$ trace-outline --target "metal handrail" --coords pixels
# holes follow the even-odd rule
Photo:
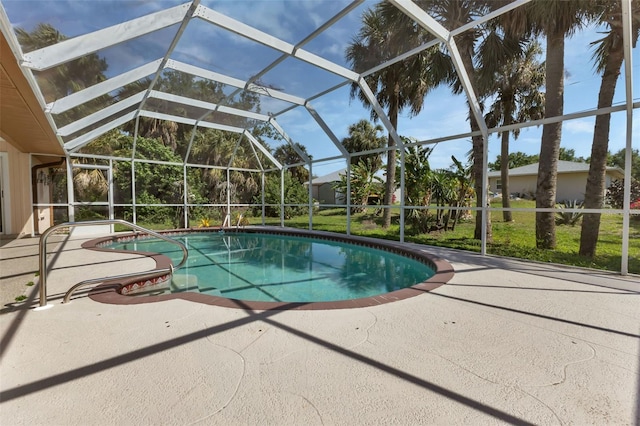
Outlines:
[[[124,274],[112,276],[108,277],[109,280],[115,280],[132,277],[141,278],[153,277],[168,273],[171,276],[173,276],[174,269],[173,265],[169,265],[171,266],[167,268],[158,269],[146,272]],[[93,284],[104,282],[107,279],[103,277],[104,278],[89,279],[81,282],[71,287],[65,294],[62,303],[68,303],[70,298],[75,291],[80,288]]]
[[[46,241],[49,235],[58,229],[65,227],[70,228],[80,226],[100,225],[109,224],[120,224],[179,246],[183,253],[183,257],[180,263],[176,267],[171,266],[165,269],[157,269],[150,271],[132,273],[95,279],[86,280],[73,286],[65,295],[64,302],[67,302],[72,293],[77,289],[84,286],[104,281],[108,279],[118,279],[134,277],[145,277],[161,273],[169,273],[173,276],[173,271],[180,268],[186,263],[188,255],[188,250],[184,244],[171,238],[129,222],[119,219],[107,219],[103,220],[76,222],[68,222],[52,226],[43,232],[39,241],[39,257],[40,263],[39,278],[39,289],[40,307],[46,306],[47,302],[47,292]]]

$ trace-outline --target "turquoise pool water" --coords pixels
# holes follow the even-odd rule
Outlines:
[[[238,300],[280,302],[317,302],[347,300],[373,296],[412,286],[426,280],[434,275],[434,270],[421,262],[386,251],[347,243],[303,237],[253,233],[193,233],[172,237],[184,243],[190,251],[187,264],[175,272],[171,292],[192,291]],[[110,249],[131,250],[162,253],[170,257],[175,265],[182,259],[182,252],[173,245],[158,239],[144,239],[108,245]]]

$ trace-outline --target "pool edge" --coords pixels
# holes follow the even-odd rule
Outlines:
[[[159,302],[177,299],[222,307],[255,311],[276,310],[326,310],[370,307],[406,299],[431,291],[447,283],[455,274],[453,266],[447,261],[414,246],[395,241],[321,231],[312,231],[293,228],[269,227],[257,226],[253,227],[224,229],[224,233],[265,233],[309,237],[338,241],[384,249],[428,263],[434,268],[435,274],[427,280],[410,287],[379,295],[357,299],[323,302],[267,302],[238,300],[191,292],[187,292],[140,297],[133,297],[119,293],[123,287],[139,281],[135,279],[105,282],[90,291],[89,297],[96,302],[111,304],[130,305]],[[126,237],[132,234],[124,234],[120,236],[113,235],[87,241],[82,245],[84,249],[103,251],[102,244]],[[146,253],[115,250],[119,252],[150,257],[156,262],[156,268],[166,268],[170,262],[168,257],[155,253]],[[191,228],[178,230],[158,231],[164,234],[180,234],[192,232],[220,232],[220,228]]]

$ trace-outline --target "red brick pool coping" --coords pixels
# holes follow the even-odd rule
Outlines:
[[[270,302],[238,300],[193,292],[184,292],[133,297],[122,293],[127,291],[143,289],[149,293],[153,293],[153,285],[167,278],[165,273],[159,273],[155,279],[141,281],[134,279],[109,282],[96,287],[88,294],[92,300],[103,303],[129,305],[160,302],[167,300],[181,299],[211,305],[257,311],[266,310],[321,310],[369,307],[410,298],[430,291],[448,282],[454,276],[454,269],[450,263],[414,246],[394,241],[320,231],[313,231],[291,228],[261,227],[251,227],[240,229],[224,229],[224,233],[264,233],[289,236],[307,237],[349,243],[393,252],[425,263],[435,271],[434,275],[425,281],[410,287],[375,296],[349,300],[320,302]],[[134,234],[125,234],[96,239],[85,242],[82,246],[86,249],[142,255],[154,259],[157,269],[168,268],[171,264],[170,259],[163,255],[155,253],[124,251],[103,248],[111,243],[125,241],[134,238]],[[197,228],[166,231],[157,231],[169,236],[195,232],[221,232],[218,228]]]

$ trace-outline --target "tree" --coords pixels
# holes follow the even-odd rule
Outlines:
[[[456,42],[462,63],[480,101],[493,93],[492,80],[499,67],[507,60],[521,53],[520,40],[509,35],[491,21],[456,36]],[[477,0],[473,1],[418,0],[414,2],[427,12],[446,28],[459,28],[503,5],[502,2]],[[434,85],[448,83],[456,95],[462,93],[464,88],[461,80],[457,74],[452,72],[453,68],[452,61],[448,53],[438,51],[439,55],[433,53],[428,56],[429,71]],[[472,137],[472,171],[477,207],[484,208],[483,203],[484,151],[485,139],[480,135]],[[476,118],[472,104],[468,101],[470,127],[472,132],[480,133],[480,126]],[[476,239],[482,239],[482,211],[478,210],[474,235]],[[492,242],[491,215],[486,214],[486,241]]]
[[[432,198],[438,208],[436,215],[436,225],[437,229],[445,229],[449,215],[446,215],[447,219],[445,221],[445,211],[444,207],[453,202],[457,199],[458,192],[457,187],[458,181],[451,171],[442,169],[433,171],[431,178],[431,188]]]
[[[489,127],[507,126],[515,122],[521,122],[540,119],[542,115],[544,102],[544,95],[540,90],[544,83],[544,64],[540,63],[537,58],[543,52],[538,42],[534,41],[529,43],[525,48],[523,56],[510,58],[497,72],[494,79],[497,96],[486,117],[487,123]],[[502,206],[506,209],[510,209],[509,165],[506,161],[501,167]],[[501,132],[501,156],[505,158],[509,157],[509,137],[512,132],[516,140],[519,135],[520,129]],[[508,210],[503,210],[503,221],[512,222],[512,212]]]
[[[36,73],[35,77],[47,102],[52,102],[106,80],[105,73],[108,67],[106,60],[94,53],[89,54],[55,67]],[[59,43],[68,39],[50,24],[40,23],[31,33],[21,28],[16,28],[16,34],[19,42],[24,52],[28,52]],[[57,122],[66,124],[84,117],[108,105],[112,98],[108,95],[103,95],[67,112],[58,115]]]
[[[378,192],[382,189],[382,181],[380,177],[376,176],[377,171],[371,163],[362,160],[351,166],[351,172],[349,177],[346,173],[340,175],[340,180],[333,185],[334,189],[343,194],[347,194],[347,179],[350,179],[351,203],[356,206],[351,207],[351,213],[365,212],[370,194]]]
[[[453,205],[451,206],[460,208],[468,205],[468,201],[473,195],[473,183],[471,180],[471,175],[472,165],[464,166],[456,157],[452,155],[451,158],[453,162],[450,172],[453,178],[457,180],[457,186],[458,196]],[[452,210],[452,214],[454,219],[451,230],[455,230],[455,227],[463,213],[461,210]]]
[[[624,209],[624,180],[614,180],[607,190],[607,201],[613,208],[620,209]],[[640,198],[640,182],[632,178],[630,185],[630,190],[631,208],[634,208],[634,202],[637,203]]]
[[[423,145],[409,146],[405,148],[405,181],[404,204],[408,206],[420,206],[426,208],[420,209],[408,209],[406,216],[406,220],[419,232],[427,232],[429,229],[429,223],[428,206],[430,205],[432,197],[432,187],[431,182],[433,173],[429,163],[429,157],[433,150]]]
[[[310,157],[307,152],[306,147],[301,144],[296,142],[295,147],[288,143],[280,146],[274,151],[274,158],[282,164],[292,164],[299,163],[303,161],[299,154],[297,153],[295,148],[302,152],[309,157]],[[293,178],[303,183],[308,182],[309,180],[309,171],[304,166],[300,165],[288,169],[291,173]]]
[[[622,18],[622,12],[619,1],[607,3],[599,21],[608,26],[609,30],[605,37],[591,44],[597,46],[594,55],[597,71],[602,75],[597,108],[611,107],[616,86],[624,58]],[[606,176],[607,157],[610,127],[610,113],[596,116],[591,155],[591,159],[585,194],[584,207],[591,209],[598,209],[603,207]],[[582,223],[579,254],[591,258],[595,256],[601,217],[600,213],[590,213],[584,215]],[[633,42],[635,47],[640,27],[640,7],[638,1],[634,1],[632,10]]]
[[[620,167],[621,169],[625,169],[625,160],[626,150],[624,148],[613,154],[607,153],[607,166],[613,166]],[[631,175],[635,180],[640,181],[640,150],[636,149],[632,149],[631,154]]]
[[[362,72],[404,53],[409,49],[409,42],[416,32],[413,23],[393,6],[385,2],[382,2],[364,12],[362,26],[346,50],[346,58],[356,72]],[[426,93],[434,84],[425,64],[426,57],[436,48],[415,55],[408,59],[395,63],[365,77],[365,81],[374,93],[379,104],[386,109],[391,126],[397,131],[398,115],[404,108],[410,108],[411,114],[415,115],[421,110]],[[383,204],[390,205],[395,188],[396,156],[395,142],[390,133],[387,142],[390,149],[387,153],[387,172]],[[372,109],[372,120],[378,117],[356,82],[351,85],[351,98],[358,96],[364,105]],[[383,228],[389,228],[391,220],[391,208],[385,208],[383,214]]]
[[[231,166],[243,168],[256,168],[258,164],[253,151],[247,148],[247,144],[239,144],[238,135],[232,133],[211,129],[200,128],[196,131],[190,153],[190,160],[198,164],[221,166]],[[212,203],[225,203],[227,198],[227,191],[229,191],[229,197],[232,203],[249,203],[260,189],[260,181],[254,173],[233,170],[229,174],[229,180],[227,184],[227,175],[225,170],[218,168],[201,168],[201,179],[205,187],[208,200]]]
[[[508,158],[507,168],[511,169],[531,164],[537,163],[539,160],[539,155],[529,155],[520,151],[516,152],[509,153]],[[502,159],[501,155],[497,155],[496,161],[492,163],[488,163],[489,170],[494,171],[501,170],[502,164]]]
[[[576,157],[574,149],[569,149],[562,147],[560,147],[558,156],[559,160],[577,162],[586,162],[586,159],[582,157]]]
[[[523,7],[515,9],[504,17],[505,29],[510,33],[525,35],[544,35],[546,39],[545,74],[545,100],[544,117],[549,118],[563,115],[564,86],[564,60],[565,38],[571,35],[589,20],[591,3],[579,0],[549,1],[534,0]],[[554,208],[556,203],[557,179],[557,168],[561,138],[562,122],[543,124],[536,194],[536,208]],[[536,212],[536,244],[538,248],[551,249],[556,247],[555,216],[551,210],[547,212]]]
[[[277,217],[280,216],[281,208],[281,175],[272,173],[267,176],[265,183],[265,203],[276,205],[274,206],[265,206],[265,216]],[[284,204],[303,204],[308,205],[308,192],[304,185],[294,178],[290,172],[286,171],[284,174]],[[306,212],[307,207],[301,206],[284,206],[284,218],[288,219]],[[257,205],[262,205],[262,200],[256,196],[253,203]]]
[[[373,150],[384,147],[387,143],[387,137],[378,135],[383,131],[383,127],[379,124],[374,125],[368,120],[363,119],[348,127],[349,136],[343,139],[341,143],[349,153],[357,153],[370,150]],[[374,173],[382,167],[382,153],[371,153],[363,155],[351,157],[351,164],[354,165],[364,161],[370,169],[374,169]]]

